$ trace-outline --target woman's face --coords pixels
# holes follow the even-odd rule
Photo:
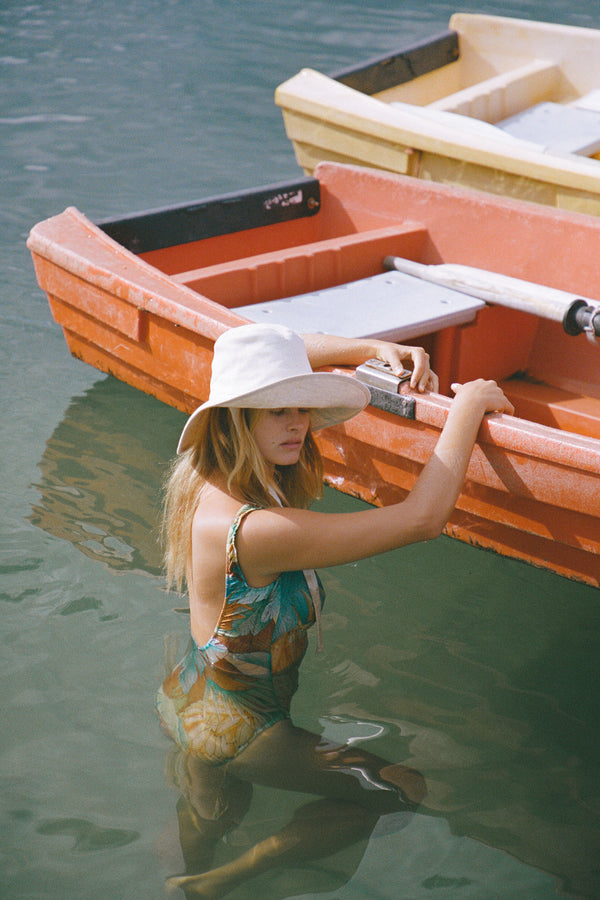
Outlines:
[[[292,465],[298,462],[304,442],[310,423],[310,413],[309,409],[288,408],[261,410],[252,427],[254,438],[259,449],[265,460],[272,465]]]

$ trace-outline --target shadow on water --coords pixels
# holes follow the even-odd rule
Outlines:
[[[72,400],[63,419],[49,439],[39,464],[41,478],[34,486],[39,491],[39,500],[33,506],[29,519],[32,524],[57,537],[70,542],[89,558],[103,562],[113,569],[125,571],[139,570],[154,574],[160,574],[161,563],[157,532],[161,486],[184,416],[165,406],[158,406],[155,400],[110,377],[99,381],[82,396]],[[161,428],[153,429],[152,423],[158,414]]]
[[[359,866],[340,896],[363,898],[378,880],[381,897],[434,897],[452,891],[461,898],[566,896],[594,898],[600,895],[599,849],[600,845],[600,718],[597,691],[600,649],[598,592],[444,538],[322,573],[329,597],[325,615],[326,661],[308,657],[294,713],[298,724],[353,743],[424,772],[431,792],[424,807],[404,829],[372,839],[361,862],[348,852],[301,872],[284,870],[230,896],[255,897],[258,886],[265,897],[296,897],[300,889],[327,892],[310,896],[328,897]],[[75,398],[45,446],[30,522],[116,572],[142,572],[158,576],[160,561],[156,538],[161,484],[181,427],[183,415],[109,377],[98,381],[84,396]],[[273,821],[293,814],[295,800],[284,792],[257,793],[250,813],[219,851],[226,861],[248,849]],[[90,832],[84,820],[43,820],[38,833],[70,835],[76,849],[92,849],[107,837]],[[363,505],[329,489],[318,506],[325,511],[351,511]],[[109,834],[110,840],[129,842],[130,833]]]

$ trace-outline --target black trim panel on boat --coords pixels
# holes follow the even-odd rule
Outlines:
[[[365,94],[372,95],[409,81],[457,60],[459,56],[459,41],[458,32],[448,30],[428,40],[416,43],[395,53],[374,58],[354,66],[330,73],[329,77]]]
[[[138,254],[190,242],[315,215],[320,209],[320,186],[317,179],[307,177],[239,192],[212,197],[195,202],[143,212],[118,219],[97,222],[98,227],[120,244],[132,252]]]

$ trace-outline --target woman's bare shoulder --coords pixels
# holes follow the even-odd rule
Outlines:
[[[243,503],[222,490],[207,490],[201,497],[194,514],[192,525],[192,534],[194,538],[204,540],[215,540],[227,533],[236,515]]]

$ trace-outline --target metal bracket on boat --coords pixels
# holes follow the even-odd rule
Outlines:
[[[411,378],[411,372],[405,369],[399,377],[394,374],[388,364],[376,359],[371,359],[356,368],[356,378],[369,388],[371,395],[370,404],[377,408],[411,420],[415,418],[415,398],[399,393],[400,386]]]
[[[595,306],[589,305],[584,299],[577,299],[570,305],[566,311],[562,322],[564,331],[570,335],[577,335],[585,332],[587,338],[598,347],[597,339],[600,337],[600,306]]]

